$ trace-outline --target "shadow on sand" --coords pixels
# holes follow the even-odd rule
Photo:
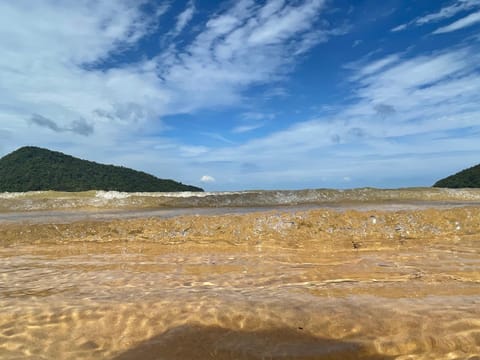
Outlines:
[[[190,325],[183,325],[156,336],[117,356],[113,360],[131,360],[135,359],[150,360],[188,360],[192,359],[201,360],[211,359],[220,360],[248,360],[273,359],[319,360],[336,359],[385,360],[393,358],[373,353],[371,349],[357,343],[318,338],[308,334],[302,329],[290,329],[280,328],[268,330],[251,331],[235,330],[214,326]]]

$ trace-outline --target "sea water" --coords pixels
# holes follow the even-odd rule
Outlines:
[[[157,213],[150,216],[115,217],[97,218],[98,212],[86,209],[79,218],[62,221],[62,212],[55,208],[55,221],[35,221],[35,217],[11,217],[0,223],[0,359],[479,359],[480,352],[480,207],[457,198],[450,206],[440,199],[442,206],[420,195],[413,203],[368,203],[366,208],[339,205],[333,208],[282,208],[267,212],[217,213],[186,212],[165,217]],[[50,195],[41,201],[71,201],[72,195]]]

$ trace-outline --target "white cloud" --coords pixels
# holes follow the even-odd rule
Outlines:
[[[461,12],[480,6],[480,2],[477,0],[457,0],[452,4],[441,8],[438,12],[426,15],[415,20],[415,24],[421,25],[432,22],[436,22],[442,20],[450,18]]]
[[[207,21],[206,26],[190,44],[180,50],[173,47],[167,52],[157,58],[160,75],[165,81],[165,85],[174,95],[171,100],[168,112],[190,112],[203,107],[238,104],[243,98],[243,90],[254,85],[276,82],[284,77],[295,63],[299,55],[318,43],[311,39],[313,33],[317,38],[328,37],[326,28],[324,32],[314,28],[323,7],[323,0],[306,0],[294,6],[280,1],[268,1],[261,6],[250,0],[239,0],[233,7],[215,15]]]
[[[200,180],[201,182],[206,183],[212,183],[216,181],[217,180],[213,177],[209,175],[203,175]]]
[[[448,19],[462,12],[463,12],[480,7],[480,1],[476,0],[455,0],[452,4],[442,7],[439,11],[419,17],[412,21],[408,23],[400,25],[392,29],[393,32],[400,31],[404,30],[411,26],[421,26],[429,23],[433,23]]]
[[[225,186],[241,188],[248,184],[278,187],[279,182],[286,187],[298,187],[309,186],[324,177],[325,181],[321,186],[373,186],[388,183],[394,187],[407,183],[413,185],[428,185],[453,170],[478,163],[478,153],[480,149],[480,108],[480,58],[476,47],[464,47],[435,53],[412,56],[393,54],[374,60],[355,70],[352,82],[356,96],[355,101],[333,114],[298,123],[288,128],[237,146],[212,149],[198,158],[199,166],[207,167],[211,171],[221,171],[235,180]],[[254,164],[255,171],[245,171],[244,163]]]
[[[290,38],[294,35],[299,33],[303,33],[311,28],[312,20],[316,18],[320,9],[323,5],[323,1],[319,0],[310,0],[303,5],[297,6],[285,5],[281,2],[276,2],[281,6],[276,6],[273,12],[271,8],[267,11],[268,15],[265,15],[261,10],[256,20],[260,20],[260,25],[254,26],[246,37],[247,42],[254,47],[259,46],[282,43]],[[268,3],[262,10],[269,5]]]
[[[54,65],[60,62],[67,64],[74,64],[78,65],[101,60],[119,48],[133,44],[148,31],[150,23],[143,18],[138,8],[131,6],[131,1],[120,1],[114,5],[108,1],[91,2],[87,1],[65,1],[61,3],[50,1],[37,2],[33,3],[20,0],[15,2],[1,2],[0,9],[2,16],[2,47],[8,60],[21,60],[26,51],[34,51],[39,61],[46,59],[52,61]],[[22,24],[21,29],[13,24]],[[30,61],[28,56],[22,63]]]
[[[211,132],[202,132],[201,134],[218,141],[229,144],[234,144],[235,142],[227,138],[219,133]]]
[[[381,59],[377,60],[363,66],[361,66],[360,70],[359,68],[355,75],[355,78],[368,76],[386,68],[391,65],[399,61],[399,55],[395,54],[394,54]]]
[[[0,88],[0,125],[9,127],[22,136],[22,141],[35,143],[48,137],[51,142],[62,141],[66,136],[51,126],[35,132],[30,120],[34,114],[53,121],[58,129],[69,129],[75,135],[69,140],[83,142],[75,136],[91,133],[84,124],[88,123],[95,132],[92,136],[100,143],[109,143],[114,134],[133,130],[152,117],[161,112],[168,97],[168,92],[158,86],[159,82],[154,70],[146,63],[103,70],[93,70],[92,66],[100,64],[111,56],[133,47],[140,38],[154,29],[156,18],[146,17],[140,10],[140,2],[125,0],[116,2],[104,1],[45,1],[33,3],[21,0],[13,2],[1,2],[0,7],[0,45],[2,52],[0,59],[0,74],[2,81]]]
[[[480,11],[478,12],[472,13],[467,16],[456,21],[446,26],[442,27],[438,29],[433,32],[435,34],[441,34],[454,31],[459,30],[463,28],[471,26],[475,24],[480,23]]]
[[[20,134],[12,138],[11,142],[54,144],[65,142],[65,131],[69,130],[69,142],[79,146],[115,147],[134,138],[147,129],[162,130],[161,118],[166,115],[190,112],[202,109],[242,103],[244,91],[257,84],[278,84],[291,70],[299,55],[293,55],[299,50],[305,51],[315,45],[311,35],[323,37],[334,36],[319,34],[318,20],[323,8],[323,0],[307,0],[293,4],[284,1],[270,0],[259,5],[252,1],[242,0],[231,3],[231,7],[214,13],[204,24],[197,23],[196,36],[182,47],[170,46],[152,58],[142,58],[141,53],[137,62],[119,64],[111,61],[130,51],[136,53],[139,40],[158,29],[160,16],[170,8],[166,2],[153,9],[143,10],[144,1],[126,0],[113,1],[67,0],[60,2],[53,0],[34,2],[20,0],[0,3],[0,46],[2,53],[0,60],[0,127],[10,134]],[[190,2],[185,10],[177,16],[176,31],[183,31],[191,23],[195,10],[194,2]],[[185,147],[182,151],[189,156],[200,153],[205,149]],[[34,114],[51,120],[50,124],[30,121]],[[90,134],[88,141],[83,135]]]
[[[253,120],[257,121],[262,120],[266,120],[266,119],[270,120],[275,118],[275,114],[271,113],[264,113],[260,112],[250,111],[251,112],[246,112],[242,114],[242,119],[247,120]]]
[[[352,45],[352,48],[355,48],[363,43],[363,40],[358,39],[354,41]]]
[[[180,33],[191,20],[193,17],[195,10],[195,6],[192,0],[188,4],[186,9],[178,16],[177,21],[175,28],[176,33]]]
[[[403,24],[399,25],[391,29],[392,32],[396,32],[404,30],[408,27],[408,24]]]
[[[209,150],[207,147],[203,146],[190,146],[184,145],[186,146],[180,146],[179,151],[180,149],[180,154],[184,157],[197,157],[206,154]]]
[[[239,134],[248,132],[264,127],[268,121],[272,120],[277,116],[273,113],[266,113],[254,111],[244,112],[246,113],[241,114],[241,124],[234,127],[231,131],[233,133]]]
[[[192,19],[193,19],[196,9],[194,2],[192,0],[188,2],[188,3],[186,8],[177,16],[176,21],[175,27],[171,31],[166,34],[166,40],[171,41],[181,33]]]
[[[255,130],[264,126],[264,124],[262,123],[256,123],[258,124],[244,125],[240,125],[233,128],[232,131],[234,133],[244,133],[249,132]]]

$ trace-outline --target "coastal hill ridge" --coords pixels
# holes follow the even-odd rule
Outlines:
[[[27,146],[18,149],[0,159],[0,192],[12,192],[45,191],[49,190],[64,191],[112,190],[126,192],[165,192],[188,191],[203,191],[203,189],[168,179],[161,179],[147,173],[119,166],[101,164],[91,161],[84,160],[59,152],[32,146]]]
[[[455,174],[449,176],[438,181],[433,185],[434,187],[451,188],[480,188],[480,164],[471,167],[463,170]]]

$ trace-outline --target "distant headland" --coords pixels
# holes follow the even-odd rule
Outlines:
[[[126,192],[166,192],[189,191],[204,191],[200,187],[186,185],[176,181],[167,179],[161,179],[147,173],[119,166],[101,164],[91,161],[84,160],[59,152],[37,147],[27,146],[18,149],[0,159],[0,192],[12,192],[43,191],[47,190],[64,191],[112,190]]]
[[[449,188],[480,188],[480,164],[463,170],[457,173],[442,179],[438,181],[433,185],[434,187]]]

